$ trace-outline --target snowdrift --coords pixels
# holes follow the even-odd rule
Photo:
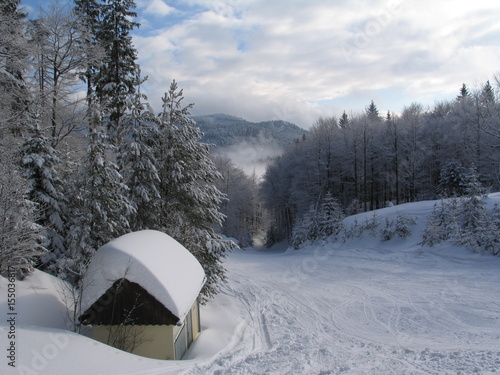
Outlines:
[[[341,242],[326,241],[313,243],[300,250],[237,250],[227,258],[228,280],[220,294],[201,309],[202,333],[183,361],[161,361],[138,357],[99,343],[89,338],[67,331],[66,304],[60,293],[65,287],[58,279],[38,271],[24,280],[16,282],[16,368],[8,367],[5,360],[0,363],[2,374],[108,374],[112,375],[129,374],[158,375],[169,374],[246,374],[250,373],[295,374],[493,374],[498,372],[500,332],[500,257],[476,254],[446,242],[433,247],[421,247],[420,242],[427,215],[432,212],[435,202],[427,201],[385,208],[374,213],[380,226],[400,213],[414,218],[411,236],[384,241],[380,236],[380,227],[372,233],[368,230]],[[0,277],[0,334],[2,348],[8,348],[7,299],[7,280]],[[347,217],[344,222],[347,228],[356,222],[365,224],[374,218],[373,212]],[[500,194],[496,193],[485,198],[489,209],[500,202]]]

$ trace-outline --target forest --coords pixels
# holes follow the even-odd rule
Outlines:
[[[271,241],[278,241],[291,236],[294,224],[310,210],[317,210],[322,199],[328,195],[335,199],[345,214],[349,215],[408,202],[463,196],[467,194],[467,184],[474,179],[484,188],[484,192],[494,192],[499,190],[500,146],[500,108],[497,95],[498,83],[496,78],[494,88],[488,80],[480,89],[470,90],[465,83],[457,90],[458,96],[448,101],[436,103],[433,108],[425,108],[417,103],[413,103],[403,109],[401,113],[388,112],[382,116],[373,101],[359,114],[349,116],[345,111],[340,118],[319,118],[311,128],[309,134],[297,142],[269,166],[262,180],[262,196],[266,207],[272,214]]]
[[[21,279],[36,267],[68,281],[77,293],[91,257],[99,247],[122,234],[143,229],[155,229],[169,234],[191,251],[204,267],[207,280],[202,292],[205,299],[215,294],[226,273],[221,263],[226,253],[236,246],[222,237],[215,231],[225,219],[218,206],[227,198],[214,185],[221,176],[210,157],[209,145],[200,142],[202,134],[189,117],[192,104],[184,104],[182,91],[174,80],[167,88],[159,112],[151,108],[140,88],[144,82],[130,32],[139,26],[135,21],[135,3],[131,0],[75,0],[74,7],[53,3],[36,19],[20,11],[20,0],[1,0],[0,5],[0,51],[1,55],[0,76],[0,151],[2,160],[0,178],[0,272],[4,273],[9,266]]]
[[[292,142],[282,155],[271,161],[262,177],[247,175],[227,157],[212,154],[210,145],[202,141],[203,135],[190,115],[193,104],[183,104],[183,91],[174,80],[166,90],[161,110],[152,109],[140,88],[148,77],[143,77],[130,33],[137,27],[134,0],[74,0],[74,7],[54,3],[35,18],[21,11],[19,0],[0,0],[0,213],[0,272],[4,274],[8,266],[15,268],[19,278],[27,275],[36,267],[68,281],[78,289],[90,258],[98,248],[112,239],[130,231],[154,229],[168,233],[192,252],[203,266],[208,279],[203,294],[207,299],[217,293],[220,282],[225,280],[224,257],[236,246],[228,237],[245,247],[261,240],[269,245],[285,240],[295,241],[314,216],[322,215],[323,233],[333,233],[340,217],[407,202],[439,198],[473,197],[500,189],[500,102],[498,97],[499,79],[495,77],[478,88],[471,89],[464,83],[455,97],[427,109],[415,102],[401,111],[381,114],[373,101],[359,113],[318,119],[304,135]],[[312,240],[318,233],[305,236]]]

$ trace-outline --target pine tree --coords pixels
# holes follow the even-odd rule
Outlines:
[[[72,198],[71,217],[71,225],[69,237],[69,247],[72,251],[71,258],[65,264],[69,273],[63,276],[78,281],[85,269],[85,266],[97,249],[111,240],[130,231],[129,218],[135,211],[126,197],[127,188],[123,183],[117,165],[109,159],[109,153],[115,150],[106,139],[106,134],[103,129],[102,118],[98,108],[94,109],[90,124],[89,144],[86,157],[83,163],[83,167]]]
[[[224,218],[218,208],[224,197],[214,184],[220,176],[209,156],[209,146],[200,142],[202,134],[189,117],[189,111],[193,105],[182,107],[183,93],[178,88],[177,83],[173,81],[168,92],[163,98],[163,110],[158,117],[158,126],[161,137],[156,145],[156,157],[159,163],[161,204],[161,216],[158,224],[160,229],[173,237],[186,247],[198,259],[205,271],[207,281],[202,292],[205,298],[215,295],[218,291],[219,285],[226,277],[222,261],[228,251],[232,250],[235,246],[231,241],[223,240],[212,228],[221,225]]]
[[[366,114],[371,122],[375,122],[380,120],[379,115],[379,113],[378,109],[373,100],[372,100],[370,104],[366,109]]]
[[[442,200],[439,205],[435,205],[432,212],[427,219],[421,244],[433,247],[431,246],[453,238],[457,236],[459,232],[457,220],[458,213],[458,202],[456,199],[452,199],[447,202]]]
[[[22,278],[31,272],[39,257],[47,251],[42,247],[43,238],[41,234],[43,228],[35,222],[37,211],[36,204],[27,198],[26,189],[27,182],[14,167],[14,161],[9,160],[13,156],[0,144],[0,184],[0,274],[6,275],[9,269],[14,271],[18,277]]]
[[[465,83],[464,82],[460,90],[460,94],[457,96],[457,100],[462,100],[468,97],[469,97],[469,91]]]
[[[490,105],[494,103],[495,103],[495,96],[494,91],[491,85],[489,80],[488,80],[483,87],[481,91],[481,101],[483,105]]]
[[[135,214],[131,217],[130,224],[131,229],[135,231],[154,227],[158,221],[160,216],[161,199],[159,170],[160,166],[155,154],[155,145],[158,141],[159,136],[154,113],[147,104],[142,102],[144,98],[138,91],[129,107],[129,112],[123,117],[121,126],[127,131],[124,135],[125,142],[120,146],[118,163],[124,182],[128,188],[128,197],[131,204],[135,209]]]
[[[325,239],[333,235],[336,237],[341,233],[344,228],[342,221],[344,217],[340,205],[336,199],[335,200],[329,191],[322,199],[320,203],[319,209],[317,215],[318,237],[320,239]]]
[[[305,213],[303,215],[300,219],[296,221],[293,227],[291,236],[290,243],[294,249],[299,249],[308,241],[312,241],[318,239],[318,228],[317,213],[315,208],[312,205],[309,210]]]
[[[486,234],[487,236],[484,241],[484,245],[486,250],[490,252],[494,255],[500,255],[500,206],[496,203],[493,210],[493,215],[491,225],[491,230]]]
[[[94,92],[97,81],[97,76],[98,70],[105,56],[105,52],[104,47],[100,45],[97,36],[100,25],[100,21],[101,5],[95,0],[74,0],[75,4],[74,11],[80,21],[81,43],[82,53],[86,56],[85,71],[80,75],[80,79],[86,83],[87,87],[86,99],[87,101],[87,116],[90,117],[93,106],[92,100],[96,98]]]
[[[61,162],[56,151],[51,147],[51,139],[44,137],[36,121],[32,130],[32,135],[26,138],[19,154],[22,173],[28,184],[27,198],[36,204],[37,210],[37,224],[41,226],[44,239],[43,246],[49,251],[41,259],[42,268],[55,272],[53,268],[58,259],[65,254],[64,238],[66,233],[65,221],[66,207],[67,200],[64,196],[62,181],[58,178],[57,167]]]
[[[486,195],[486,191],[479,180],[479,177],[475,166],[471,166],[466,172],[465,181],[465,192],[468,197],[483,197]]]
[[[484,240],[491,228],[489,219],[485,208],[485,204],[479,195],[472,195],[462,200],[460,207],[460,217],[459,219],[460,235],[456,240],[458,244],[467,246],[472,252],[478,252],[482,250],[484,245]]]
[[[442,197],[459,197],[464,195],[468,192],[466,187],[468,178],[467,177],[467,173],[465,169],[459,162],[455,161],[449,161],[445,166],[440,172],[439,179],[439,183],[437,189],[437,193]]]
[[[408,237],[412,234],[412,225],[415,225],[416,223],[413,217],[409,216],[410,215],[402,214],[398,213],[396,218],[395,227],[395,232],[399,237],[404,239]]]
[[[20,0],[0,0],[0,54],[1,58],[0,79],[0,138],[7,131],[18,136],[24,133],[29,101],[29,92],[25,77],[29,62],[30,53],[29,49],[28,40],[26,36],[26,20],[27,14],[21,11],[20,6]]]
[[[346,112],[344,110],[343,113],[339,120],[339,127],[344,128],[345,128],[350,125],[350,121]]]
[[[140,25],[136,22],[130,20],[138,16],[133,10],[136,6],[133,0],[104,0],[103,4],[99,6],[100,21],[97,26],[96,37],[100,45],[104,48],[105,54],[104,60],[96,76],[96,94],[103,108],[109,115],[108,129],[117,133],[112,136],[120,136],[121,129],[119,129],[120,119],[124,114],[127,98],[135,93],[138,83],[136,79],[137,63],[137,52],[132,42],[131,31]]]

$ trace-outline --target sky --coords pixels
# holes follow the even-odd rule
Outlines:
[[[380,112],[400,112],[415,101],[431,108],[436,101],[454,99],[464,82],[471,88],[478,88],[500,71],[500,2],[496,0],[329,0],[135,0],[140,28],[133,31],[133,42],[137,49],[142,72],[149,77],[143,88],[154,108],[161,108],[161,98],[174,78],[184,91],[185,104],[194,103],[192,114],[228,113],[251,121],[286,120],[308,129],[319,117],[340,116],[344,110],[349,114],[361,113],[373,100]],[[35,6],[42,0],[23,0],[24,4]]]

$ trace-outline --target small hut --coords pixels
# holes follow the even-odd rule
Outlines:
[[[86,325],[91,325],[93,338],[99,341],[138,355],[158,359],[181,359],[190,345],[197,337],[200,331],[200,321],[198,297],[205,280],[205,274],[200,264],[188,250],[168,235],[157,231],[145,230],[124,235],[101,247],[93,256],[84,279],[80,321]]]

